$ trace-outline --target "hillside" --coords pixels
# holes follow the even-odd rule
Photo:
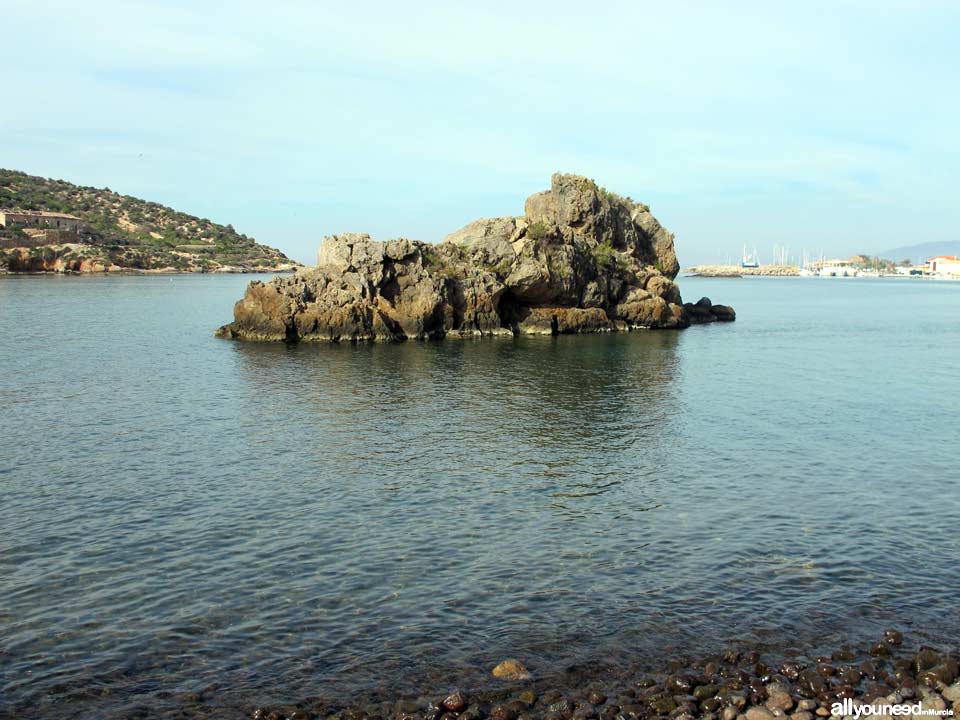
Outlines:
[[[38,227],[0,227],[0,272],[68,271],[230,272],[279,271],[291,269],[297,265],[278,250],[258,243],[228,225],[222,225],[151,202],[105,189],[79,186],[60,180],[47,179],[11,170],[0,169],[0,212],[16,210],[67,214],[80,219],[69,231]]]
[[[883,252],[882,256],[898,262],[908,258],[913,264],[925,264],[929,258],[944,255],[960,255],[960,241],[940,241],[938,242],[930,242],[894,248]]]

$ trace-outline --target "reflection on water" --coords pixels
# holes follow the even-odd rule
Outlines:
[[[699,283],[688,294],[700,296],[718,288],[741,316],[737,323],[688,331],[361,346],[238,344],[210,337],[247,280],[228,278],[13,279],[0,281],[0,375],[5,391],[6,447],[0,458],[0,580],[0,703],[31,704],[32,718],[118,715],[143,706],[160,715],[179,707],[181,693],[201,692],[225,705],[444,687],[451,682],[478,682],[504,656],[520,656],[541,675],[589,662],[657,662],[671,647],[700,651],[736,638],[786,646],[872,637],[887,626],[957,638],[956,614],[943,612],[943,589],[957,586],[956,468],[940,450],[960,442],[953,419],[960,332],[953,293],[933,285],[839,284],[830,299],[816,283]]]
[[[245,411],[257,416],[264,398],[283,406],[306,431],[300,441],[325,447],[312,448],[327,466],[350,467],[360,474],[372,464],[377,470],[377,481],[455,485],[465,476],[497,493],[543,493],[543,497],[578,497],[591,487],[602,492],[624,481],[615,459],[642,447],[649,456],[637,469],[639,477],[648,473],[650,461],[669,451],[663,441],[670,436],[671,408],[676,396],[676,333],[652,333],[635,336],[602,336],[585,345],[570,337],[421,344],[350,346],[284,346],[232,345],[255,405]],[[274,442],[275,427],[262,425],[263,442]]]

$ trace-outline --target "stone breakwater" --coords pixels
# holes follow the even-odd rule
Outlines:
[[[548,682],[541,682],[516,660],[505,661],[518,670],[516,675],[494,672],[498,685],[473,692],[457,689],[434,696],[343,705],[260,707],[248,711],[253,720],[549,720],[779,720],[849,720],[876,715],[884,705],[910,705],[905,717],[930,719],[960,715],[960,653],[923,647],[911,652],[901,651],[901,633],[887,630],[884,640],[867,649],[842,648],[830,654],[767,664],[758,652],[733,650],[695,660],[683,656],[671,661],[658,673],[615,673],[560,687]]]
[[[692,324],[735,320],[734,309],[706,300],[684,304],[674,279],[679,270],[672,234],[662,226],[644,205],[606,191],[587,178],[555,173],[549,190],[528,197],[523,216],[478,220],[453,233],[438,245],[403,239],[378,242],[365,233],[327,236],[319,249],[317,266],[267,283],[252,282],[234,309],[234,321],[217,330],[218,337],[264,341],[394,341],[462,336],[604,332],[648,328],[685,328]]]
[[[754,276],[799,276],[799,267],[792,265],[767,265],[754,268],[734,265],[701,265],[688,268],[683,272],[690,275],[704,277],[731,277]]]

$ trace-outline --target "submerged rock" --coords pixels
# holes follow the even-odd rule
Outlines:
[[[522,662],[514,659],[508,659],[503,661],[493,668],[492,675],[497,678],[507,680],[523,680],[530,679],[532,676]]]
[[[319,249],[317,266],[266,282],[252,282],[234,309],[234,321],[216,331],[220,337],[267,341],[395,341],[462,336],[586,333],[649,328],[683,328],[695,323],[735,320],[733,309],[703,299],[695,305],[684,305],[674,279],[679,269],[672,235],[651,215],[648,207],[599,188],[593,181],[576,175],[554,174],[550,190],[532,195],[526,202],[524,216],[478,220],[453,233],[438,245],[403,239],[378,242],[365,233],[327,236]]]

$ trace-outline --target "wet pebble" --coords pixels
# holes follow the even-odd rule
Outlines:
[[[659,715],[667,715],[676,709],[676,703],[672,697],[665,693],[652,696],[648,701],[649,708]]]
[[[746,720],[772,720],[775,716],[771,711],[764,707],[756,707],[756,706],[748,709],[745,714],[746,716]]]
[[[688,694],[692,689],[693,685],[690,677],[686,675],[670,675],[666,680],[665,685],[665,689],[672,694],[677,695]]]
[[[891,645],[898,646],[902,644],[903,637],[901,633],[895,630],[890,629],[884,632],[884,641]]]
[[[518,700],[522,703],[528,707],[532,707],[537,701],[537,696],[535,692],[531,690],[526,690],[518,696]]]
[[[589,693],[587,697],[587,701],[594,705],[601,705],[605,703],[607,699],[606,694],[600,691],[594,690]]]
[[[768,709],[772,711],[778,711],[785,712],[791,710],[794,705],[794,701],[790,694],[785,689],[780,686],[769,686],[767,690],[768,696],[765,704]]]
[[[931,669],[940,663],[940,657],[938,653],[931,649],[927,648],[923,648],[914,655],[913,666],[914,671],[918,674],[922,673]]]
[[[701,710],[712,713],[720,709],[721,702],[715,697],[708,697],[703,700],[700,704]]]
[[[441,703],[442,707],[454,713],[459,713],[467,707],[467,700],[466,695],[459,689],[450,693]]]

